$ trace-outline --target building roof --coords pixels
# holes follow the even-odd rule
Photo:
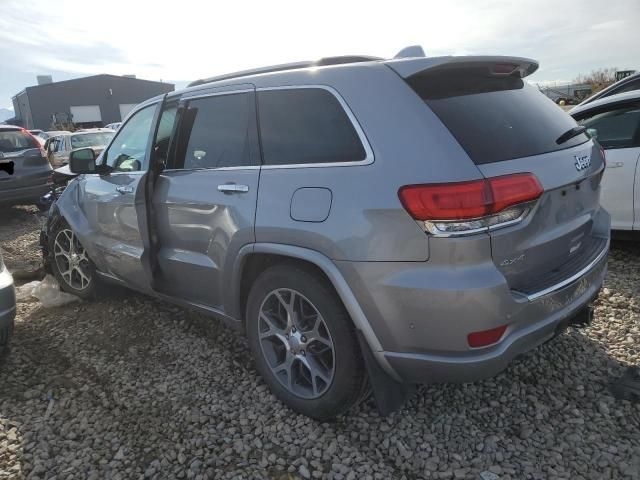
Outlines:
[[[82,82],[91,81],[98,78],[107,77],[126,82],[142,82],[161,85],[168,85],[175,87],[173,83],[149,80],[131,77],[108,74],[98,74],[96,75],[81,77],[55,82],[39,85],[29,86],[17,93],[11,98],[14,98],[26,91],[31,91],[37,89],[43,89],[62,84],[70,84],[76,82]]]

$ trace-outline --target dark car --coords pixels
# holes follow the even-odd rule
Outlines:
[[[26,130],[19,127],[4,125],[0,125],[0,204],[9,204],[34,203],[45,193],[49,190],[51,178],[51,168],[44,150],[38,140]]]

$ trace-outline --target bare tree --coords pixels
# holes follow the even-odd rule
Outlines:
[[[589,84],[592,88],[593,93],[597,92],[605,88],[615,82],[615,75],[618,69],[614,67],[612,68],[602,68],[594,70],[589,74],[580,74],[574,79],[574,83],[580,83]]]

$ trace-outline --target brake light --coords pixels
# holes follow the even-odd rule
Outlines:
[[[514,72],[518,67],[517,65],[504,63],[504,64],[499,63],[493,65],[492,72],[495,75],[508,75]]]
[[[507,324],[502,326],[488,330],[470,333],[467,337],[468,343],[470,347],[475,348],[488,346],[497,343],[501,339],[507,328]]]
[[[535,175],[528,173],[514,174],[471,181],[439,184],[408,185],[401,188],[398,193],[403,206],[414,219],[425,222],[425,227],[432,233],[454,233],[463,234],[500,226],[505,223],[511,224],[514,220],[522,219],[529,208],[523,205],[529,204],[541,196],[543,189]]]

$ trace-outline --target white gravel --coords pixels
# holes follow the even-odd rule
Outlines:
[[[254,370],[245,339],[217,322],[189,311],[133,293],[119,292],[95,303],[77,303],[45,310],[36,302],[20,303],[12,350],[0,368],[0,479],[273,478],[385,479],[389,478],[524,479],[587,479],[640,478],[640,405],[613,400],[606,384],[631,364],[640,364],[640,243],[613,243],[607,285],[598,301],[594,324],[586,330],[570,330],[558,339],[515,361],[509,369],[493,379],[473,384],[423,386],[400,413],[381,419],[371,400],[335,423],[319,423],[293,413],[273,398]],[[37,268],[37,215],[33,209],[14,209],[0,214],[0,240],[11,268]]]

